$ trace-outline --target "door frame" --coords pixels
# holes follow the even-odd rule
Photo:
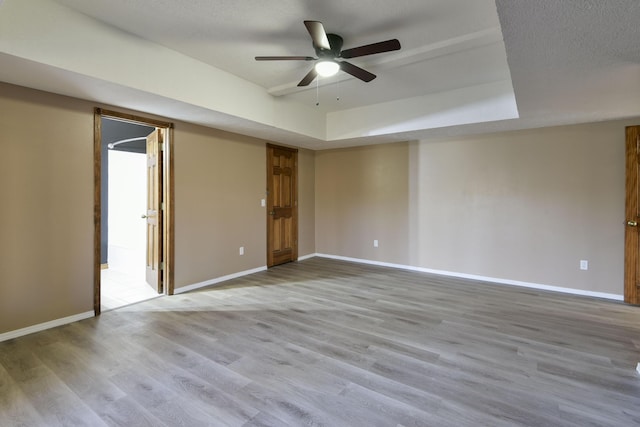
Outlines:
[[[625,131],[625,175],[625,233],[624,278],[624,302],[631,304],[640,304],[640,293],[638,287],[639,280],[640,258],[639,246],[640,242],[640,224],[639,185],[640,137],[640,126],[626,126]]]
[[[101,145],[102,137],[102,119],[105,118],[154,127],[161,129],[164,143],[162,154],[163,158],[162,184],[162,199],[164,203],[164,209],[162,217],[162,258],[163,265],[162,276],[164,294],[173,295],[174,291],[174,200],[173,157],[173,123],[167,122],[95,107],[94,112],[94,267],[94,279],[93,283],[94,293],[94,312],[97,317],[101,312],[101,219],[102,197],[101,191],[102,169],[101,165],[102,155]]]

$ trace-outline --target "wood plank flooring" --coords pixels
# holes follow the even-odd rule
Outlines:
[[[224,285],[170,297],[162,297],[109,312],[97,317],[0,344],[0,426],[442,426],[640,426],[640,377],[634,369],[640,360],[640,308],[608,301],[476,282],[312,257],[228,282]]]

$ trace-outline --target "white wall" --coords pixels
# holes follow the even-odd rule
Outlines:
[[[108,150],[109,159],[108,188],[109,205],[108,220],[109,268],[144,275],[145,267],[146,239],[146,220],[141,218],[141,215],[146,213],[147,182],[146,171],[146,154]]]

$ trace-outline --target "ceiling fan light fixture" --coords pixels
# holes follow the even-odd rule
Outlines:
[[[335,75],[338,71],[342,71],[364,82],[370,82],[377,76],[347,61],[337,61],[337,59],[348,59],[399,50],[401,46],[397,38],[348,49],[342,51],[343,41],[341,36],[331,33],[327,34],[322,23],[318,21],[311,21],[305,20],[304,23],[312,40],[312,45],[316,53],[316,57],[304,56],[256,56],[255,61],[317,61],[315,65],[296,86],[301,87],[307,86],[319,76],[326,77]]]
[[[337,62],[329,60],[325,60],[316,62],[315,69],[318,74],[323,77],[329,77],[337,74],[340,69],[340,65]]]

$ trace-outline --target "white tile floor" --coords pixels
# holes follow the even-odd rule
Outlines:
[[[106,311],[153,298],[160,295],[155,291],[143,280],[133,278],[125,273],[115,270],[108,269],[101,272],[101,311]]]
[[[101,311],[106,311],[153,298],[160,296],[153,288],[146,283],[145,276],[144,257],[140,258],[139,254],[131,253],[121,248],[115,248],[109,247],[110,258],[109,268],[101,271]]]

